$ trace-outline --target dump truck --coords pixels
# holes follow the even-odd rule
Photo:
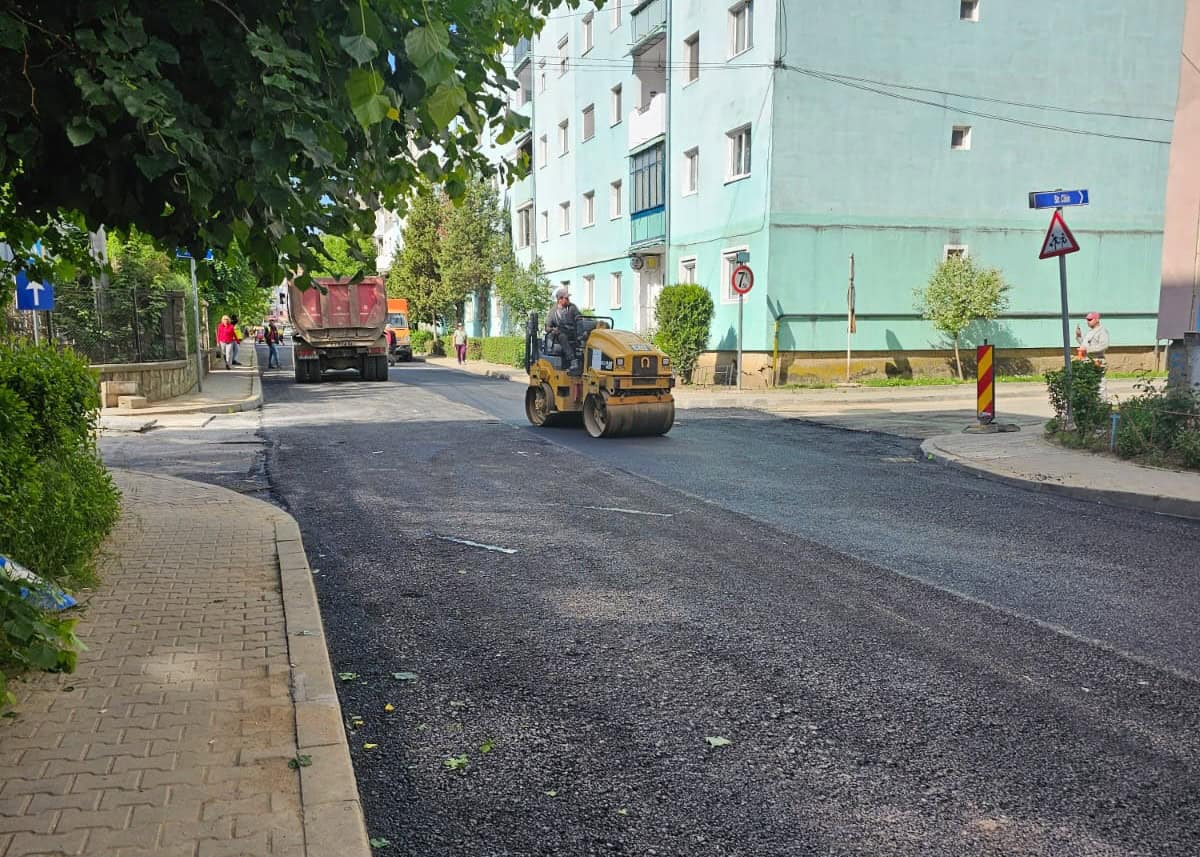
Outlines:
[[[397,299],[389,298],[387,302],[387,325],[394,336],[394,342],[390,344],[388,354],[390,363],[411,361],[413,356],[409,323],[408,299],[401,298]]]
[[[314,278],[312,286],[304,291],[289,283],[290,320],[293,326],[295,377],[297,383],[321,382],[323,373],[330,370],[356,369],[364,381],[388,381],[387,339],[384,332],[387,318],[387,300],[384,280],[379,277],[366,277],[355,283],[345,279]]]

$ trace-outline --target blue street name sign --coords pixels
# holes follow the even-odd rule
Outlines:
[[[1041,209],[1083,205],[1089,204],[1089,192],[1085,189],[1078,190],[1062,190],[1028,193],[1029,209]]]
[[[176,249],[176,258],[183,259],[191,259],[192,257],[189,251],[182,249]],[[206,261],[212,261],[213,257],[213,252],[211,249],[206,252],[204,259]]]
[[[54,307],[54,285],[48,281],[43,282],[31,281],[25,271],[20,271],[15,276],[18,310],[35,311],[52,311]]]

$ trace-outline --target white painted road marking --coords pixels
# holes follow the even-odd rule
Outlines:
[[[673,517],[673,513],[662,513],[629,509],[616,507],[607,507],[585,506],[581,508],[592,510],[612,512],[635,515],[662,517],[668,518]]]
[[[438,539],[463,545],[511,555],[517,553],[516,549],[512,549],[480,543],[469,540],[446,536],[436,536]]]

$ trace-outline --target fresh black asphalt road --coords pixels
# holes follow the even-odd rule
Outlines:
[[[913,442],[736,412],[684,412],[668,437],[594,442],[580,430],[535,430],[524,423],[519,385],[416,364],[394,368],[388,385],[347,379],[297,387],[286,373],[268,373],[256,461],[246,469],[300,521],[316,580],[370,833],[401,855],[1197,855],[1200,851],[1200,648],[1196,524],[1018,490],[919,461]]]

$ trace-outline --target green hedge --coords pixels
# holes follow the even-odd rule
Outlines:
[[[94,441],[99,404],[98,379],[85,362],[70,351],[60,351],[51,346],[5,341],[0,342],[0,552],[50,582],[71,590],[96,582],[94,563],[98,549],[119,516],[119,494],[99,458]],[[5,674],[26,668],[71,669],[74,664],[73,620],[44,615],[18,596],[19,587],[6,579],[0,582],[0,616],[10,617],[0,627],[0,708],[12,702],[5,690]]]
[[[433,338],[433,334],[429,331],[425,330],[412,330],[410,340],[414,353],[423,354],[427,353],[431,342]]]
[[[517,368],[524,368],[525,337],[510,337],[489,337],[482,340],[481,354],[483,360]]]

